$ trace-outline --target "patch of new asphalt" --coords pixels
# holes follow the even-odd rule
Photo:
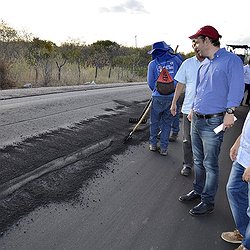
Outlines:
[[[28,139],[17,145],[8,146],[0,150],[0,234],[2,235],[15,224],[16,226],[21,218],[40,206],[46,206],[52,203],[77,200],[80,190],[83,186],[87,185],[89,180],[96,178],[96,173],[102,173],[102,171],[114,171],[109,163],[112,162],[112,156],[120,154],[126,150],[131,145],[136,145],[147,140],[149,136],[148,123],[140,126],[138,130],[132,135],[132,139],[124,144],[124,139],[135,125],[129,123],[129,118],[138,118],[147,101],[142,102],[121,103],[115,112],[110,109],[111,113],[80,122],[67,129],[61,129]]]

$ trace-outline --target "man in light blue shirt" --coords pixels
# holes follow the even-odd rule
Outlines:
[[[250,249],[250,112],[249,112],[246,119],[242,130],[242,134],[236,140],[230,151],[230,157],[233,162],[231,172],[228,180],[227,187],[227,193],[228,199],[235,223],[236,225],[237,231],[231,232],[226,232],[222,233],[221,237],[226,241],[232,243],[239,243],[239,239],[242,239],[242,244],[237,249],[245,250]]]
[[[191,43],[195,53],[195,56],[194,56],[185,60],[180,67],[175,76],[174,79],[178,82],[176,87],[174,96],[170,110],[173,116],[175,116],[178,108],[177,106],[177,102],[180,96],[183,92],[185,87],[185,94],[183,103],[181,111],[183,114],[183,121],[182,125],[183,133],[183,145],[184,159],[183,166],[180,173],[184,176],[189,176],[191,172],[193,165],[193,155],[191,143],[191,137],[190,132],[191,122],[186,118],[191,111],[195,95],[196,85],[197,72],[204,58],[200,56],[195,48],[195,40]]]
[[[247,92],[247,97],[245,103],[246,105],[250,106],[250,59],[248,59],[248,61],[246,65],[244,67],[244,78],[245,88],[245,92]],[[243,103],[243,100],[242,101]]]
[[[221,36],[215,28],[211,26],[204,26],[198,30],[195,34],[188,38],[195,39],[198,53],[206,59],[202,62],[197,75],[197,86],[192,111],[188,117],[191,121],[191,136],[194,161],[194,165],[195,177],[193,183],[193,190],[187,194],[179,197],[179,200],[183,202],[200,199],[200,203],[191,209],[189,212],[192,216],[200,216],[212,213],[214,209],[215,196],[217,191],[219,179],[219,169],[218,160],[225,128],[231,128],[234,124],[234,116],[235,108],[239,106],[244,94],[243,65],[242,60],[236,55],[225,50],[225,48],[220,48],[220,40]],[[213,129],[223,123],[223,130],[216,134]]]

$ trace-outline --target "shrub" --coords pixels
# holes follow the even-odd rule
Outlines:
[[[0,89],[7,89],[12,88],[14,87],[14,83],[10,78],[9,73],[11,64],[4,61],[0,61]]]

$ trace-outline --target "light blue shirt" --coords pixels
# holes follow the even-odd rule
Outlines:
[[[189,114],[189,113],[192,108],[193,103],[195,95],[196,83],[198,68],[200,67],[201,63],[197,58],[198,57],[194,56],[193,57],[186,59],[182,64],[176,74],[174,78],[176,81],[182,84],[185,84],[185,96],[182,107],[181,111],[185,114]]]
[[[250,64],[249,66],[248,64],[244,66],[244,83],[246,84],[250,84]]]
[[[236,159],[239,164],[246,168],[250,166],[250,111],[249,111],[245,121],[244,124],[242,131],[240,142],[240,145],[238,150],[237,159]]]
[[[243,63],[239,56],[230,52],[226,51],[225,48],[221,48],[214,54],[214,58],[211,60],[207,58],[202,62],[197,75],[197,84],[196,93],[194,101],[193,110],[201,114],[213,114],[227,111],[226,108],[235,107],[239,106],[243,97],[245,85],[244,82]]]

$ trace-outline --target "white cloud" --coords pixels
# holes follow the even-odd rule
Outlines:
[[[143,5],[140,1],[134,0],[128,0],[125,2],[121,3],[117,5],[112,6],[108,8],[106,7],[100,7],[100,11],[102,12],[106,12],[123,13],[148,13],[148,11],[146,11]]]

